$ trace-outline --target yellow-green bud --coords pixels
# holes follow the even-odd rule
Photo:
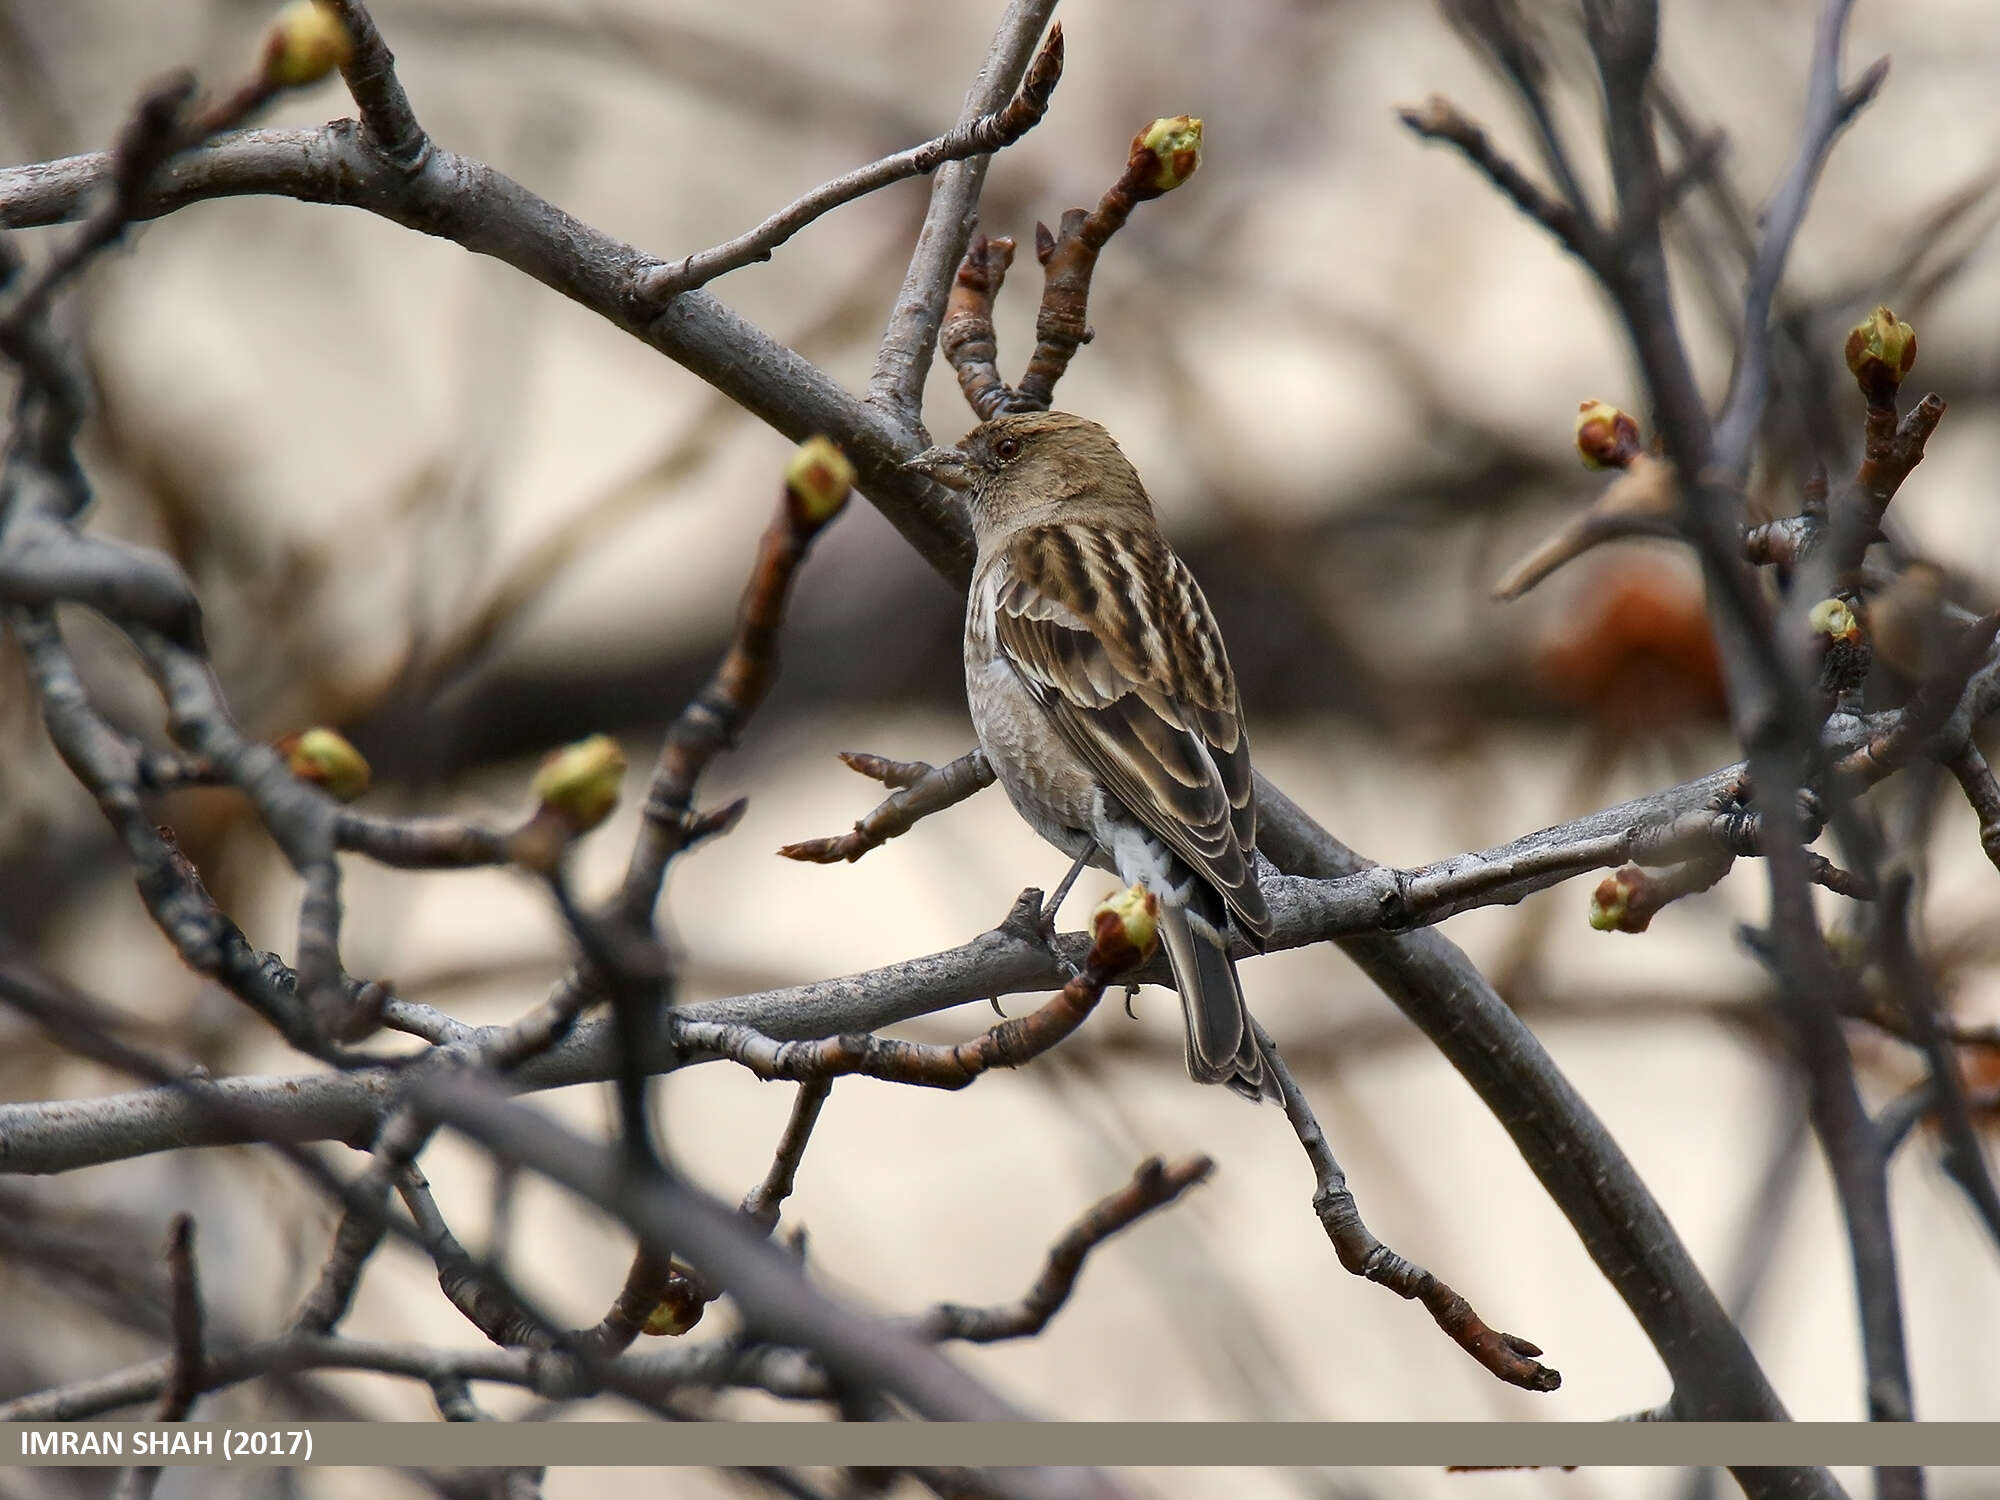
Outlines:
[[[1869,317],[1854,327],[1845,344],[1845,361],[1870,405],[1890,405],[1903,377],[1913,368],[1918,347],[1913,327],[1899,321],[1887,306],[1879,306]]]
[[[1809,627],[1816,633],[1841,642],[1852,643],[1860,640],[1862,634],[1859,622],[1848,604],[1840,598],[1832,597],[1821,601],[1813,607],[1808,616]]]
[[[831,520],[844,506],[855,479],[855,469],[837,446],[825,436],[815,435],[799,445],[785,470],[785,483],[796,517],[816,528]]]
[[[1107,898],[1093,913],[1092,926],[1094,937],[1092,961],[1103,960],[1117,967],[1128,967],[1144,961],[1153,951],[1157,943],[1158,899],[1143,886],[1136,884]]]
[[[279,740],[275,748],[286,757],[288,767],[294,776],[319,786],[339,802],[353,801],[370,789],[371,773],[368,762],[344,736],[329,728],[315,727]]]
[[[1644,932],[1659,907],[1658,892],[1652,888],[1652,878],[1643,868],[1628,864],[1603,878],[1593,892],[1587,919],[1594,930],[1607,932],[1616,931],[1635,934]]]
[[[273,87],[290,88],[314,84],[348,63],[352,54],[352,39],[336,10],[324,0],[295,0],[277,15],[265,41],[263,65],[265,81]]]
[[[533,789],[541,804],[576,832],[586,832],[602,823],[618,802],[626,762],[619,744],[608,735],[598,734],[560,749],[546,759],[534,779]]]
[[[1625,468],[1642,452],[1639,427],[1635,419],[1615,406],[1601,401],[1588,400],[1581,403],[1575,429],[1575,445],[1586,467],[1594,469]]]
[[[1157,119],[1136,137],[1133,146],[1134,155],[1144,151],[1152,156],[1154,164],[1149,180],[1150,186],[1158,192],[1171,191],[1191,177],[1200,165],[1203,139],[1203,121],[1197,117],[1180,115]]]
[[[1627,909],[1627,892],[1616,876],[1606,876],[1598,885],[1592,895],[1588,917],[1590,926],[1597,931],[1609,932],[1618,930],[1626,917]]]

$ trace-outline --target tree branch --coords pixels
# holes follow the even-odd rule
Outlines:
[[[879,349],[867,401],[921,447],[927,445],[920,414],[923,388],[932,360],[947,293],[973,229],[988,158],[979,156],[941,167],[934,178],[930,203]],[[1000,108],[1022,78],[1033,49],[1056,6],[1056,0],[1010,0],[978,77],[968,93],[958,122],[964,126]],[[955,514],[940,487],[921,483],[935,514]],[[957,568],[941,570],[961,583],[970,573],[971,552],[966,550]],[[914,476],[905,476],[904,483],[915,489]]]
[[[1420,1302],[1444,1332],[1488,1371],[1505,1382],[1535,1392],[1551,1392],[1561,1387],[1560,1373],[1536,1359],[1543,1351],[1528,1340],[1488,1328],[1465,1299],[1428,1271],[1387,1248],[1366,1228],[1342,1171],[1303,1092],[1265,1029],[1251,1022],[1280,1089],[1284,1110],[1315,1172],[1314,1210],[1345,1271],[1382,1285],[1404,1298]]]
[[[981,750],[977,748],[938,768],[921,762],[900,762],[865,753],[841,752],[840,760],[854,770],[896,790],[845,834],[785,845],[777,852],[787,859],[824,864],[853,861],[913,827],[920,819],[955,805],[995,782],[995,775]]]
[[[370,143],[405,174],[414,175],[424,169],[432,150],[429,138],[417,120],[394,68],[394,57],[362,0],[326,0],[339,16],[353,44],[350,57],[341,70]]]
[[[1069,1296],[1092,1250],[1146,1215],[1173,1203],[1188,1189],[1208,1179],[1214,1163],[1203,1155],[1169,1165],[1157,1156],[1139,1166],[1130,1182],[1092,1207],[1073,1224],[1050,1251],[1042,1273],[1022,1297],[1010,1303],[983,1308],[941,1303],[916,1320],[919,1336],[936,1341],[951,1339],[983,1343],[1035,1336],[1044,1329]]]
[[[1042,120],[1061,74],[1063,62],[1062,27],[1058,24],[1050,30],[1019,89],[1001,108],[956,127],[928,142],[871,163],[821,185],[744,234],[712,248],[691,254],[674,266],[660,266],[640,279],[639,296],[657,304],[741,267],[766,260],[795,233],[833,209],[907,178],[929,174],[943,165],[992,154],[1021,139]]]

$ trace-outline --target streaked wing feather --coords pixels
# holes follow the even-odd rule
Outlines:
[[[1156,537],[1121,536],[1116,550],[1102,538],[1068,526],[1048,526],[1025,532],[1009,546],[996,599],[995,631],[998,645],[1069,743],[1129,810],[1222,894],[1253,941],[1269,933],[1269,917],[1246,852],[1255,842],[1253,778],[1236,693],[1215,624],[1192,577]],[[1133,599],[1135,576],[1147,598]]]

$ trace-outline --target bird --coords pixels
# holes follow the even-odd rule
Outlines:
[[[1229,944],[1230,921],[1260,951],[1273,927],[1254,869],[1257,813],[1247,732],[1221,634],[1198,583],[1163,537],[1141,479],[1109,432],[1095,422],[1062,411],[1010,412],[984,422],[953,447],[929,447],[904,465],[963,495],[978,548],[966,611],[964,654],[968,704],[981,747],[1014,807],[1037,833],[1076,862],[1046,916],[1086,863],[1111,870],[1128,885],[1144,885],[1160,903],[1159,930],[1183,1004],[1186,1070],[1198,1082],[1223,1084],[1252,1099],[1279,1095],[1244,1002]]]

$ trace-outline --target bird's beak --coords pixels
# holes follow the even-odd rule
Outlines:
[[[901,465],[904,469],[923,475],[953,490],[965,491],[974,487],[976,476],[970,463],[960,450],[950,447],[934,446],[921,452]]]

